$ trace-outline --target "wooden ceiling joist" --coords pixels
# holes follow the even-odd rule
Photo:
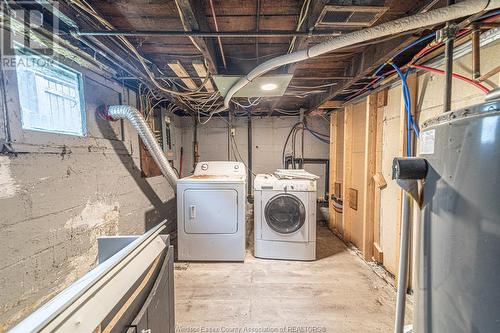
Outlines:
[[[181,81],[185,84],[188,89],[193,90],[197,89],[198,88],[195,82],[191,79],[185,77],[189,77],[189,74],[183,66],[179,61],[171,61],[167,63],[170,68],[178,77],[182,78]]]
[[[340,108],[343,106],[344,102],[342,101],[326,101],[317,108],[322,109],[331,109]]]
[[[206,18],[203,14],[204,10],[201,0],[175,0],[184,24],[184,29],[190,31],[209,31],[208,22],[207,24]],[[206,60],[210,71],[213,75],[218,73],[214,47],[214,43],[212,39],[196,37],[189,37],[202,54]]]
[[[327,0],[318,0],[312,2],[312,7],[310,10],[307,18],[305,24],[301,27],[301,31],[312,31],[319,17],[325,6],[329,1]],[[292,50],[291,48],[292,53],[293,52],[307,48],[309,43],[309,40],[307,36],[296,37]],[[294,63],[286,67],[286,73],[293,75],[300,63]],[[272,105],[270,109],[269,114],[271,114],[275,108],[279,107],[281,102],[281,98],[278,98]]]
[[[203,62],[198,60],[196,60],[192,62],[192,66],[193,66],[196,72],[202,81],[204,80],[207,75],[208,74],[205,66]],[[212,92],[214,91],[214,87],[211,81],[211,79],[208,79],[204,86],[208,92]]]
[[[416,34],[404,36],[394,36],[394,38],[367,47],[361,52],[352,57],[351,63],[347,70],[346,74],[353,76],[353,79],[345,81],[341,84],[330,87],[326,93],[311,96],[308,112],[311,112],[317,109],[324,103],[342,94],[346,90],[364,78],[371,76],[377,67],[393,58],[401,50],[419,38]],[[393,11],[397,9],[407,15],[412,15],[421,11],[428,5],[429,1],[418,1],[417,3],[409,2],[402,2],[397,4],[398,8],[391,8]],[[402,15],[398,15],[398,17],[393,17],[394,20]]]

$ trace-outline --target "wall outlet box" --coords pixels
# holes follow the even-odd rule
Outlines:
[[[236,132],[235,128],[231,128],[230,131],[231,136],[233,136],[234,137]]]

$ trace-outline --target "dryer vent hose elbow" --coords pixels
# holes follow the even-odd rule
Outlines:
[[[147,149],[165,177],[175,192],[178,178],[175,172],[166,157],[162,149],[156,140],[154,135],[140,111],[133,107],[128,105],[114,105],[110,106],[103,106],[99,108],[98,113],[103,120],[116,121],[120,119],[128,120],[132,126],[136,129],[139,135]]]

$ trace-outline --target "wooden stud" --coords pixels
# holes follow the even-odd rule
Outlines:
[[[371,260],[373,255],[374,227],[374,220],[375,204],[374,200],[375,188],[375,183],[372,177],[375,175],[376,159],[376,132],[377,126],[376,122],[377,118],[377,102],[378,104],[377,94],[372,94],[367,97],[365,128],[365,143],[364,178],[365,186],[363,205],[363,233],[362,252],[365,260]]]
[[[383,263],[383,253],[380,246],[380,214],[382,202],[381,201],[381,190],[387,186],[387,184],[382,172],[383,132],[384,109],[383,107],[387,105],[388,97],[388,89],[384,89],[385,93],[382,93],[383,97],[382,98],[384,103],[381,103],[381,92],[378,93],[377,99],[376,126],[377,124],[376,135],[376,158],[374,181],[377,186],[374,190],[374,217],[373,228],[374,232],[373,241],[373,257],[376,262]]]
[[[345,241],[349,242],[351,239],[351,217],[349,205],[349,197],[347,194],[351,186],[352,166],[352,133],[353,105],[351,104],[345,108],[344,115],[344,136],[343,169],[343,186],[342,193],[344,194],[343,207],[343,237]]]
[[[179,77],[187,77],[191,76],[189,74],[180,62],[181,61],[175,60],[177,61],[170,61],[167,63],[168,65],[175,74]],[[194,90],[198,88],[198,87],[192,79],[188,78],[182,78],[181,81],[185,84],[188,89]]]
[[[388,96],[388,88],[382,90],[377,93],[377,107],[380,108],[386,106],[387,106]]]
[[[342,101],[327,101],[318,107],[320,109],[331,109],[338,108],[342,107],[342,106],[344,102]]]
[[[207,72],[206,68],[203,62],[198,60],[193,60],[192,65],[194,68],[196,72],[202,81],[206,78],[208,73]],[[210,77],[204,85],[205,89],[209,92],[213,92],[214,91],[214,87],[212,83]]]
[[[329,160],[329,194],[330,196],[335,193],[336,168],[337,154],[337,144],[338,122],[338,112],[333,112],[330,116],[330,131]],[[334,211],[332,200],[329,200],[329,225],[330,229],[335,231],[337,228],[337,224],[335,210]]]

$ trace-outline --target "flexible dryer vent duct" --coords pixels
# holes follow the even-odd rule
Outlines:
[[[133,107],[126,105],[115,105],[106,107],[102,111],[104,117],[109,120],[115,121],[119,119],[127,119],[137,131],[143,142],[163,174],[175,192],[176,190],[176,185],[178,178],[166,157],[162,149],[156,140],[140,111]]]

